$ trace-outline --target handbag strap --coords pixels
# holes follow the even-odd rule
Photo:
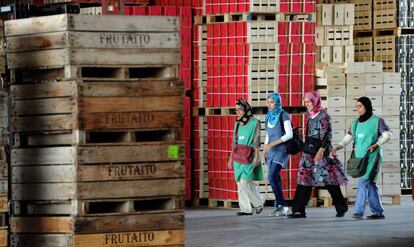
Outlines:
[[[353,139],[354,137],[352,151],[351,156],[352,158],[355,154],[354,155],[355,148],[356,132],[358,123],[358,119],[357,118],[355,125],[353,129],[354,130],[352,134],[353,134]]]
[[[235,133],[235,143],[237,146],[238,142],[238,135],[239,125],[241,124],[237,123]]]

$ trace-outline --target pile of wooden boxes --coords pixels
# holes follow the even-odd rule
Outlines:
[[[8,46],[8,63],[11,71],[12,125],[14,140],[11,153],[13,201],[13,214],[11,220],[11,245],[36,247],[53,246],[152,246],[184,246],[184,224],[183,203],[185,170],[182,161],[185,155],[179,132],[183,118],[183,84],[178,79],[178,67],[180,60],[179,22],[176,17],[57,15],[54,16],[7,21],[5,27]]]
[[[7,137],[8,115],[8,102],[7,91],[3,87],[5,86],[4,79],[5,70],[6,68],[4,44],[4,25],[3,20],[0,19],[0,77],[1,81],[0,86],[0,247],[7,246],[8,232],[8,190],[8,164],[6,154],[7,145],[8,141]]]
[[[354,20],[354,4],[341,4],[317,4],[317,21],[316,34],[317,56],[317,62],[328,63],[337,63],[354,62],[353,30]]]
[[[319,76],[317,84],[322,86],[324,84],[326,88],[323,94],[328,97],[325,106],[332,118],[333,138],[333,144],[339,143],[346,133],[357,116],[355,107],[356,101],[359,97],[366,96],[370,98],[374,109],[374,113],[383,118],[392,130],[393,134],[392,138],[388,143],[383,146],[383,167],[377,183],[383,196],[393,196],[393,198],[400,195],[399,148],[399,124],[400,86],[400,82],[401,78],[399,73],[382,72],[382,63],[378,62],[358,62],[350,63],[345,66],[331,66],[320,69],[316,76]],[[351,178],[351,183],[346,188],[346,193],[347,197],[352,199],[355,195],[356,191],[356,180]],[[346,147],[344,152],[339,152],[339,159],[344,162],[350,158],[352,148],[351,144]]]

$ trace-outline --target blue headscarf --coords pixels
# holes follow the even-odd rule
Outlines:
[[[267,127],[267,124],[269,121],[272,126],[274,126],[279,120],[280,115],[283,111],[282,104],[282,100],[279,94],[277,93],[272,93],[267,97],[268,99],[271,98],[274,100],[275,104],[275,109],[271,110],[269,109],[267,113],[267,114],[265,123]]]

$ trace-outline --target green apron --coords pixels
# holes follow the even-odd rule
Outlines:
[[[357,119],[353,121],[352,126],[352,134],[354,138],[355,144],[355,158],[361,158],[365,156],[366,152],[368,152],[368,148],[376,142],[378,138],[378,132],[379,116],[373,115],[370,119],[364,122],[358,122],[356,133],[354,133],[356,123]],[[382,149],[378,147],[375,151],[370,154],[366,173],[361,178],[368,180],[371,172],[374,166],[377,155],[380,155],[378,162],[378,171],[380,171],[382,160]],[[377,175],[374,180],[375,181]]]
[[[242,177],[244,181],[263,180],[263,168],[261,164],[254,168],[253,163],[247,164],[241,164],[237,162],[234,162],[234,175],[236,182],[239,182]],[[243,126],[239,124],[238,134],[239,138],[238,139],[238,144],[246,145],[253,147],[254,145],[254,134],[257,123],[258,125],[258,120],[255,118],[251,118],[247,124]],[[234,134],[236,129],[237,123],[235,123],[234,130]],[[233,143],[235,140],[235,136],[233,136]]]

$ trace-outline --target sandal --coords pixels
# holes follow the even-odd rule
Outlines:
[[[256,214],[260,214],[263,210],[263,206],[258,206],[260,207],[255,208],[256,212]]]

